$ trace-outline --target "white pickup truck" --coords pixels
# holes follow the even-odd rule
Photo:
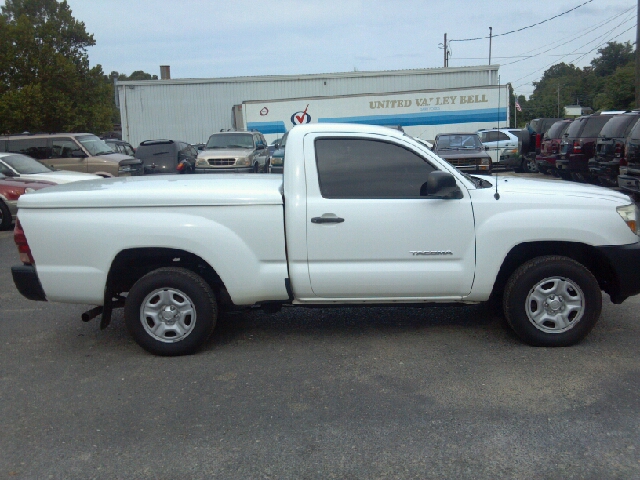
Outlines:
[[[285,303],[301,306],[370,304],[381,305],[501,301],[508,323],[526,343],[542,346],[568,346],[584,338],[600,316],[603,289],[616,304],[640,292],[640,251],[637,207],[626,195],[602,188],[565,182],[496,177],[479,178],[463,174],[410,137],[393,129],[361,125],[313,124],[292,128],[286,146],[284,175],[259,174],[128,177],[76,183],[44,189],[21,197],[15,236],[23,264],[12,268],[16,288],[29,299],[98,305],[84,315],[86,320],[102,313],[102,326],[108,324],[113,308],[124,306],[125,324],[139,345],[155,354],[170,355],[193,353],[205,342],[215,326],[218,310],[231,305],[276,309]]]

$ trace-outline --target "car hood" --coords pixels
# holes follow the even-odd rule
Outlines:
[[[102,178],[101,176],[86,173],[66,171],[53,171],[48,173],[28,174],[21,174],[19,178],[29,181],[43,181],[52,182],[56,184],[63,184],[77,181],[98,180]]]
[[[220,149],[204,150],[198,153],[198,158],[205,159],[226,158],[245,157],[250,155],[253,151],[253,149],[243,149],[236,148],[232,149]]]
[[[25,201],[18,204],[18,208],[102,208],[125,207],[155,207],[245,205],[282,205],[282,176],[246,174],[230,174],[220,178],[216,175],[174,175],[122,177],[92,181],[75,182],[49,188],[50,193],[42,196],[38,192],[25,196]]]
[[[522,193],[530,195],[538,195],[567,196],[589,198],[597,198],[614,202],[618,204],[627,204],[632,202],[629,196],[619,192],[603,187],[585,184],[549,179],[535,179],[511,177],[503,177],[499,176],[496,178],[484,178],[494,185],[491,190],[495,191],[497,181],[497,190],[499,194],[512,193]]]
[[[124,160],[136,160],[131,156],[118,153],[110,153],[108,154],[98,155],[94,157],[106,160],[111,162],[118,163]]]
[[[462,149],[458,150],[447,150],[435,151],[434,153],[440,157],[444,159],[459,158],[468,158],[489,157],[489,154],[484,150],[477,149],[471,150],[467,150]]]

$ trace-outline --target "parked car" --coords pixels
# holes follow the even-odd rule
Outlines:
[[[213,133],[208,140],[204,150],[199,153],[196,163],[196,173],[219,173],[226,172],[237,173],[256,172],[267,172],[269,168],[269,153],[266,140],[262,134],[258,132],[234,131]]]
[[[520,129],[487,129],[478,131],[481,141],[492,160],[492,167],[494,170],[498,168],[503,169],[518,169],[522,168],[522,158],[518,151],[519,137]]]
[[[195,169],[195,164],[198,153],[194,147],[186,142],[166,139],[160,139],[156,140],[146,140],[140,143],[136,150],[136,158],[142,161],[145,174],[164,174],[187,173],[193,173]]]
[[[277,140],[277,149],[272,153],[268,168],[269,173],[284,173],[284,162],[286,142],[288,136],[288,132],[283,135],[281,139]]]
[[[561,155],[556,161],[556,169],[558,173],[563,179],[568,180],[572,179],[579,182],[595,181],[596,179],[591,176],[589,169],[589,160],[595,156],[597,138],[604,125],[614,116],[609,114],[595,115],[585,116],[579,117],[571,123],[563,135],[561,146]]]
[[[19,178],[9,178],[0,172],[0,230],[8,230],[11,226],[16,217],[17,209],[17,202],[19,197],[25,193],[54,185],[53,183],[49,182],[30,180]]]
[[[606,123],[598,135],[595,158],[590,162],[589,167],[591,176],[598,179],[599,183],[605,186],[617,186],[620,172],[620,164],[624,154],[626,138],[640,118],[640,111],[635,111],[614,116]]]
[[[0,173],[9,178],[21,178],[25,180],[36,181],[48,181],[57,184],[62,184],[77,181],[102,179],[97,175],[79,172],[63,171],[55,171],[38,162],[34,159],[25,155],[9,153],[0,153]]]
[[[619,170],[620,174],[618,177],[618,185],[622,190],[635,196],[636,200],[640,200],[640,122],[639,120],[631,130],[626,139],[624,149],[624,156],[620,162]]]
[[[87,133],[55,133],[53,134],[28,134],[0,136],[0,152],[20,153],[31,157],[50,168],[97,174],[104,177],[138,175],[142,174],[142,164],[132,156],[116,153],[102,140],[95,135]]]
[[[474,133],[437,134],[434,143],[433,152],[457,168],[461,171],[466,172],[490,174],[492,169],[492,160],[482,144],[478,135]]]
[[[127,142],[122,140],[116,139],[104,139],[105,143],[112,148],[114,152],[130,156],[135,156],[135,148]]]
[[[544,135],[554,123],[555,123],[563,118],[538,118],[532,120],[526,124],[520,136],[520,152],[522,156],[523,163],[521,167],[523,171],[533,172],[537,171],[536,161],[536,157],[540,152],[542,142]]]
[[[541,145],[540,152],[536,157],[536,164],[538,171],[544,174],[551,173],[557,176],[556,167],[556,161],[560,154],[562,137],[572,121],[571,119],[564,119],[554,123],[545,134]]]

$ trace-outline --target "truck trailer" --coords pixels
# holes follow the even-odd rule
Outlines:
[[[508,87],[498,85],[449,89],[432,89],[390,93],[349,95],[297,98],[277,100],[246,101],[233,107],[234,127],[238,130],[256,130],[262,133],[269,142],[280,137],[294,126],[315,123],[341,123],[374,125],[392,127],[401,127],[406,134],[425,140],[433,140],[437,134],[462,132],[474,133],[482,129],[507,127],[509,118]]]

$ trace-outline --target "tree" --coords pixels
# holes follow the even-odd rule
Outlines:
[[[617,68],[625,66],[634,60],[634,52],[632,46],[629,42],[624,43],[608,42],[606,47],[597,50],[600,56],[592,60],[591,63],[595,74],[599,77],[605,77],[614,74]]]
[[[75,19],[66,1],[46,0],[7,0],[0,13],[0,88],[0,131],[6,132],[35,131],[89,131],[98,133],[111,128],[112,87],[106,82],[100,65],[90,68],[86,48],[95,44],[94,38],[86,31],[84,23]]]

